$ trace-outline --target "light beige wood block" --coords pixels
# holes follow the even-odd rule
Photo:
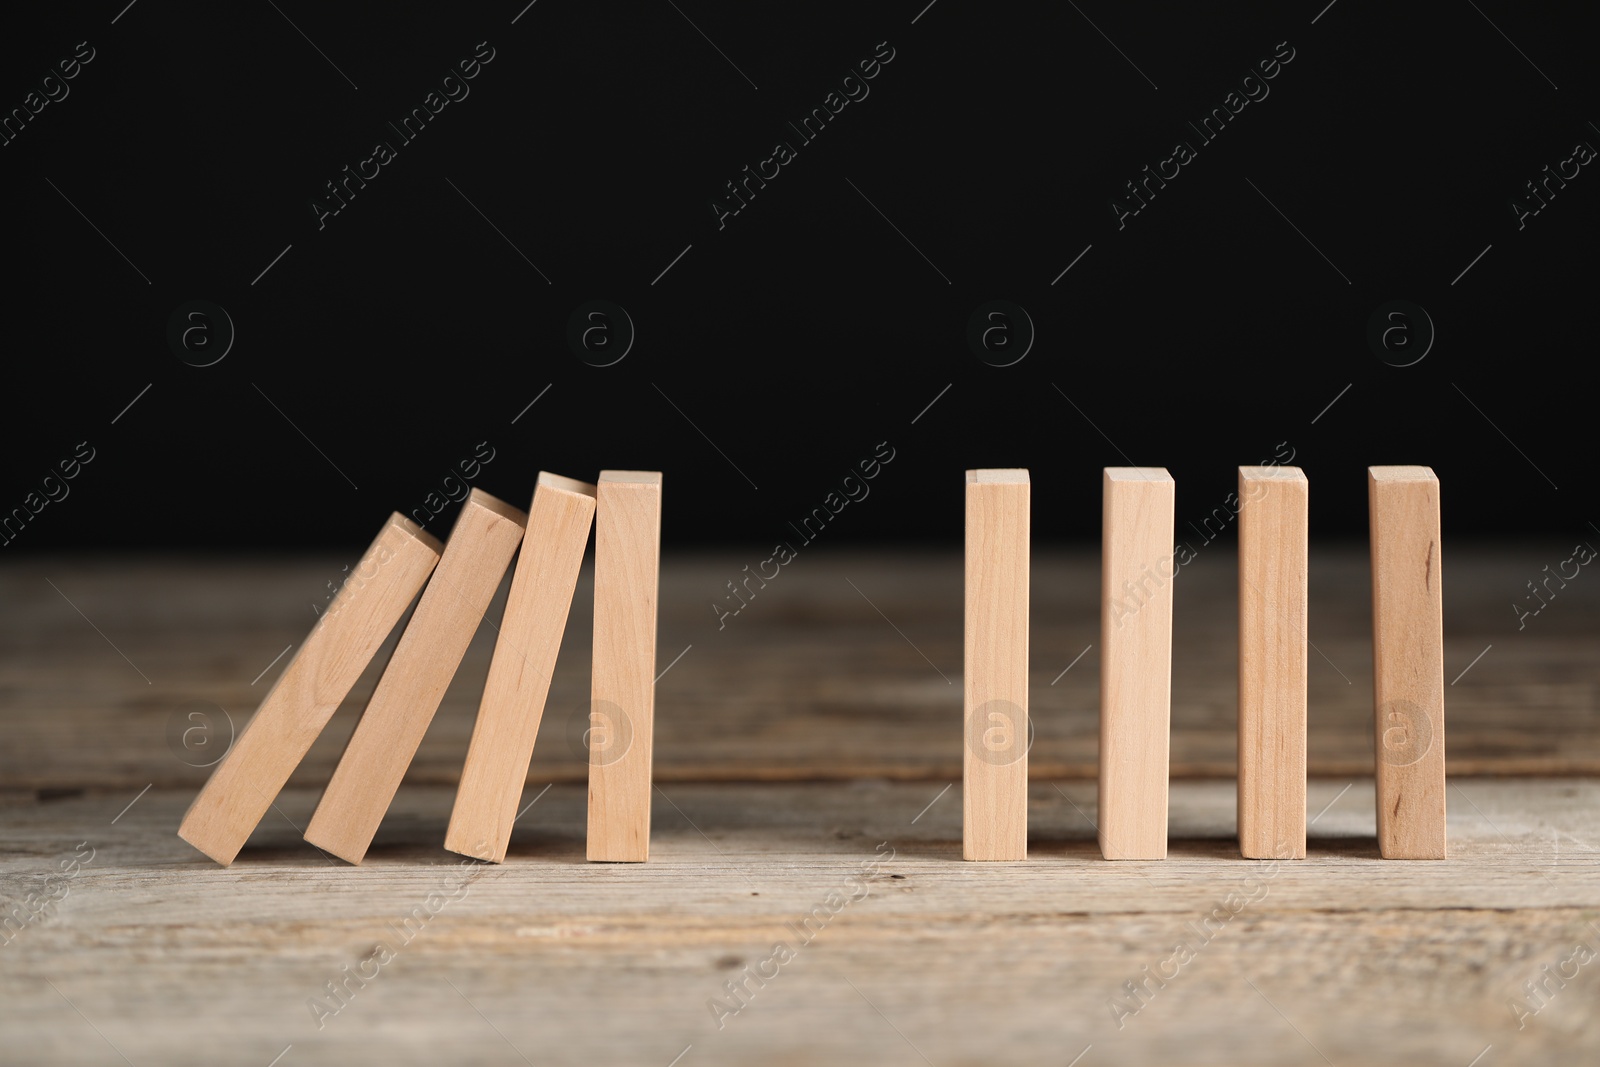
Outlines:
[[[1102,855],[1108,859],[1163,859],[1167,850],[1174,513],[1174,482],[1164,468],[1105,468],[1103,486],[1099,797],[1098,837]]]
[[[527,525],[445,839],[446,849],[478,858],[503,862],[516,816],[595,511],[595,485],[541,471],[531,500]]]
[[[438,540],[398,513],[393,513],[377,535],[218,765],[185,814],[177,834],[223,866],[230,864],[434,569],[442,547]]]
[[[966,471],[965,502],[963,839],[963,856],[965,860],[1019,861],[1027,856],[1027,793],[1030,530],[1030,478],[1026,469],[984,469]]]
[[[1298,467],[1239,467],[1239,499],[1238,834],[1241,855],[1247,858],[1304,858],[1306,853],[1306,756],[1308,480]]]
[[[1376,759],[1377,833],[1381,856],[1400,859],[1442,859],[1446,857],[1445,746],[1439,483],[1432,469],[1422,466],[1376,466],[1369,468],[1369,508],[1371,537]]]
[[[593,861],[641,862],[648,859],[652,784],[652,755],[662,477],[658,471],[601,471],[596,489],[593,657],[590,713],[587,859]]]
[[[438,564],[336,768],[304,834],[306,841],[351,863],[360,863],[522,538],[527,517],[522,512],[480,490],[473,489],[458,515]]]

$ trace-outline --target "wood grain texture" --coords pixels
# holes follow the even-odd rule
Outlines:
[[[1026,469],[983,469],[966,471],[963,692],[964,712],[963,802],[963,859],[1018,862],[1027,858],[1030,485]]]
[[[387,521],[291,659],[191,805],[178,829],[178,835],[220,864],[231,862],[435,568],[442,548],[438,540],[396,512]]]
[[[1104,471],[1101,604],[1099,840],[1106,859],[1161,859],[1167,855],[1169,748],[1171,708],[1172,586],[1177,567],[1174,557],[1174,482],[1165,468],[1108,468]]]
[[[587,858],[592,861],[641,862],[649,859],[652,792],[654,705],[660,559],[661,473],[643,471],[602,471],[597,485],[592,682],[589,715],[589,790]]]
[[[471,857],[486,858],[480,843],[488,843],[487,859],[503,861],[521,797],[595,511],[595,486],[541,471],[531,502],[526,528],[445,839],[445,848]]]
[[[963,651],[962,550],[830,551],[823,545],[803,549],[753,600],[720,631],[712,608],[747,563],[753,574],[771,546],[670,553],[661,573],[659,674],[688,644],[694,646],[657,684],[661,706],[693,711],[659,716],[653,735],[656,781],[883,777],[949,784],[963,773],[952,703]],[[218,721],[217,746],[229,741],[224,709],[239,728],[289,658],[268,666],[286,647],[302,641],[331,579],[356,566],[361,545],[344,557],[0,557],[0,711],[8,731],[0,752],[0,781],[12,788],[55,790],[104,785],[134,794],[151,783],[198,793],[210,771],[179,759],[168,743],[196,709]],[[1449,775],[1600,774],[1600,679],[1593,664],[1600,625],[1600,580],[1591,564],[1520,630],[1517,611],[1531,578],[1570,555],[1581,534],[1558,529],[1540,541],[1452,545],[1445,636],[1446,680],[1450,698]],[[1093,779],[1097,773],[1100,553],[1044,544],[1036,527],[1031,565],[1030,777]],[[1369,547],[1314,542],[1309,571],[1308,773],[1319,776],[1371,777],[1375,763]],[[1238,559],[1224,537],[1204,546],[1190,533],[1199,554],[1183,566],[1174,603],[1171,770],[1173,778],[1235,778],[1237,753]],[[529,787],[587,780],[589,756],[580,743],[591,691],[592,563],[581,573],[529,773]],[[457,784],[495,645],[494,627],[482,626],[407,773],[406,783]],[[290,786],[324,787],[399,634],[386,643],[290,779]],[[504,585],[488,618],[499,621]]]
[[[1375,733],[1379,844],[1385,858],[1444,859],[1446,854],[1445,744],[1441,541],[1438,480],[1430,468],[1417,466],[1380,466],[1369,468],[1369,509],[1371,533]]]
[[[1306,728],[1308,583],[1308,481],[1299,467],[1239,467],[1239,643],[1238,820],[1240,853],[1247,858],[1304,857],[1306,846]]]
[[[265,1066],[292,1044],[276,1067],[471,1065],[544,1065],[667,1064],[693,1044],[677,1067],[925,1062],[944,1065],[1066,1065],[1092,1043],[1079,1065],[1385,1065],[1464,1067],[1492,1044],[1477,1066],[1596,1063],[1600,1048],[1592,961],[1530,1017],[1524,985],[1563,965],[1578,942],[1600,948],[1600,841],[1594,840],[1600,781],[1452,779],[1452,858],[1424,865],[1383,862],[1376,850],[1372,779],[1313,779],[1307,799],[1315,821],[1307,860],[1275,865],[1238,858],[1231,782],[1173,782],[1171,855],[1164,863],[1104,863],[1097,856],[1092,783],[1033,781],[1029,862],[1005,868],[961,861],[961,805],[936,782],[666,783],[648,866],[586,865],[584,785],[557,784],[517,827],[505,865],[461,864],[439,845],[454,793],[447,785],[403,789],[361,869],[328,862],[298,836],[318,791],[291,787],[232,868],[218,868],[172,835],[190,791],[154,789],[112,824],[138,788],[53,799],[0,798],[0,901],[9,913],[77,850],[92,860],[58,883],[48,915],[4,931],[0,955],[0,1046],[15,1064],[123,1064],[175,1067]],[[1133,1016],[1125,983],[1162,970],[1181,941],[1196,952]],[[780,940],[797,954],[760,985],[754,977]],[[742,1010],[717,1016],[707,1002],[734,1005],[727,982],[748,983]],[[364,969],[337,1004],[325,990]],[[319,1016],[307,1004],[313,997],[340,1010]]]
[[[351,863],[360,863],[448,686],[523,536],[526,515],[476,488],[462,506],[438,564],[360,720],[307,827],[305,837],[312,844]]]

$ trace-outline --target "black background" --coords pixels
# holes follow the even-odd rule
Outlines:
[[[96,458],[6,546],[12,554],[69,548],[357,548],[391,509],[412,513],[483,440],[495,454],[473,483],[524,508],[539,468],[592,480],[601,467],[663,469],[666,543],[770,546],[884,441],[896,457],[825,534],[830,543],[960,543],[962,470],[983,465],[1031,468],[1036,540],[1094,540],[1099,530],[1099,467],[1165,464],[1177,479],[1179,528],[1225,502],[1239,466],[1292,452],[1313,482],[1313,535],[1363,537],[1367,464],[1428,463],[1441,475],[1447,537],[1548,536],[1566,545],[1600,515],[1590,506],[1593,252],[1600,178],[1589,165],[1520,230],[1508,202],[1581,139],[1597,146],[1592,21],[1574,5],[1305,3],[1228,5],[756,4],[687,0],[624,4],[326,5],[115,0],[11,15],[0,48],[0,108],[20,107],[35,80],[86,40],[96,56],[0,155],[6,215],[8,389],[0,509],[19,507],[54,465],[88,440]],[[1282,41],[1295,56],[1212,144],[1120,231],[1109,201],[1152,165]],[[309,203],[358,160],[482,41],[495,51],[469,88],[320,230]],[[869,87],[720,231],[709,201],[753,165],[882,41],[895,51]],[[595,297],[626,307],[638,336],[625,360],[604,369],[583,363],[565,340],[572,310]],[[227,357],[211,367],[186,366],[166,343],[169,316],[195,298],[224,306],[238,331]],[[968,315],[994,298],[1026,307],[1038,339],[1015,366],[988,366],[967,347]],[[1425,307],[1438,337],[1421,363],[1389,366],[1366,343],[1369,316],[1396,298]]]

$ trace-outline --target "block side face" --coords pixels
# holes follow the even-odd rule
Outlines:
[[[1020,860],[1026,858],[1030,535],[1030,486],[1022,481],[983,483],[971,481],[966,494],[963,667],[963,856],[970,860]]]
[[[661,500],[659,483],[608,480],[604,471],[597,489],[595,577],[587,856],[590,860],[638,862],[648,858],[652,782],[654,685],[656,654]]]
[[[542,485],[534,494],[527,533],[515,569],[445,839],[445,848],[467,855],[503,862],[527,775],[592,522],[595,501],[587,495],[546,490]]]
[[[1169,757],[1174,508],[1172,480],[1114,479],[1108,469],[1103,492],[1101,643],[1101,722],[1099,838],[1106,858],[1160,858],[1166,856],[1167,788]]]
[[[186,813],[178,835],[224,865],[231,862],[435,568],[439,556],[423,541],[390,521],[382,528],[308,636],[295,653]]]

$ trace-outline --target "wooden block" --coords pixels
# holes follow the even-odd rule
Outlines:
[[[1239,589],[1238,762],[1237,826],[1241,855],[1247,858],[1304,858],[1306,851],[1306,754],[1308,481],[1299,467],[1239,467]]]
[[[523,535],[526,515],[481,490],[473,489],[456,520],[438,564],[334,772],[304,835],[308,842],[351,863],[360,863]]]
[[[648,860],[652,782],[652,746],[662,477],[658,471],[601,471],[596,492],[593,656],[589,740],[590,759],[587,837],[587,860],[637,862]]]
[[[967,470],[965,500],[963,850],[965,860],[1020,861],[1027,856],[1027,791],[1030,537],[1030,478],[1026,469]]]
[[[432,572],[439,558],[440,542],[406,518],[394,512],[382,528],[203,787],[182,820],[177,834],[223,866],[229,865]]]
[[[1446,858],[1446,824],[1443,660],[1439,483],[1431,468],[1420,466],[1377,466],[1369,468],[1369,505],[1372,564],[1377,825],[1379,850],[1384,858],[1439,859]]]
[[[1174,512],[1174,482],[1165,468],[1106,468],[1103,479],[1101,697],[1098,840],[1106,859],[1164,859],[1167,849]]]
[[[503,862],[521,797],[595,511],[595,486],[541,471],[533,496],[523,541],[445,839],[445,848],[466,855]]]

